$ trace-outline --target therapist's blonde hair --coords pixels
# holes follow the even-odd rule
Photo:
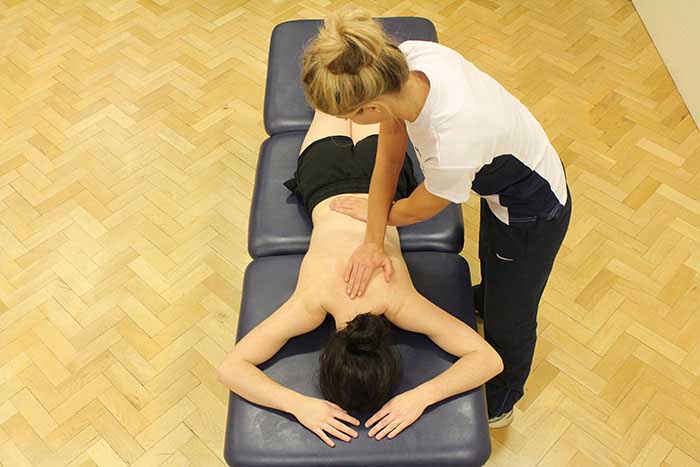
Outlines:
[[[366,10],[347,6],[326,17],[317,37],[306,47],[303,59],[301,82],[309,105],[325,113],[336,116],[349,114],[371,101],[386,93],[398,93],[410,74],[405,57],[394,41],[388,36]],[[378,104],[390,113],[390,108]]]

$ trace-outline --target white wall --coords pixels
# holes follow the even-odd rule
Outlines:
[[[642,20],[672,77],[684,101],[695,121],[696,125],[700,128],[700,0],[632,0]]]

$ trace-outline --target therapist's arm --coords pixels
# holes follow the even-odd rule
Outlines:
[[[387,282],[391,279],[393,269],[390,258],[384,253],[384,240],[389,210],[396,191],[397,182],[404,160],[408,138],[404,121],[388,120],[380,124],[376,159],[370,183],[368,201],[367,224],[363,243],[355,249],[349,260],[345,270],[344,277],[347,287],[347,292],[351,299],[363,295],[375,269],[384,268],[384,275]]]
[[[376,160],[370,183],[368,202],[368,218],[364,242],[378,244],[383,249],[388,214],[395,194],[399,175],[403,165],[408,138],[404,122],[389,121],[380,123]]]
[[[400,227],[424,221],[433,217],[443,210],[450,204],[449,200],[440,197],[432,194],[425,187],[425,183],[421,183],[412,193],[409,197],[397,201],[391,208],[388,219],[388,225]]]

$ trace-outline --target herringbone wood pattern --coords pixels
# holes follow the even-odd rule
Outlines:
[[[345,1],[264,1],[72,0],[38,1],[0,0],[0,463],[4,466],[140,466],[221,465],[227,391],[217,383],[213,369],[232,345],[244,268],[250,259],[246,251],[247,221],[258,147],[263,139],[262,106],[269,36],[274,24],[294,18],[318,18]],[[433,20],[443,43],[456,49],[518,96],[542,123],[565,162],[574,199],[573,222],[541,305],[538,347],[526,397],[519,403],[513,427],[493,432],[492,466],[639,465],[700,465],[700,276],[700,136],[630,0],[557,0],[385,1],[359,2],[377,15],[419,15]],[[476,199],[464,206],[467,241],[465,251],[478,282]]]

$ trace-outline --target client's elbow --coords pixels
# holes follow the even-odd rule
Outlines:
[[[219,366],[216,371],[217,378],[219,382],[228,387],[231,388],[231,377],[235,372],[235,368],[236,358],[232,352],[230,352]]]
[[[229,372],[228,367],[224,364],[226,363],[222,363],[217,369],[216,372],[217,378],[219,382],[225,385],[226,385],[227,375]]]
[[[490,367],[492,371],[492,377],[498,375],[503,371],[504,367],[502,359],[498,353],[491,347],[489,345],[489,356],[488,358]]]

